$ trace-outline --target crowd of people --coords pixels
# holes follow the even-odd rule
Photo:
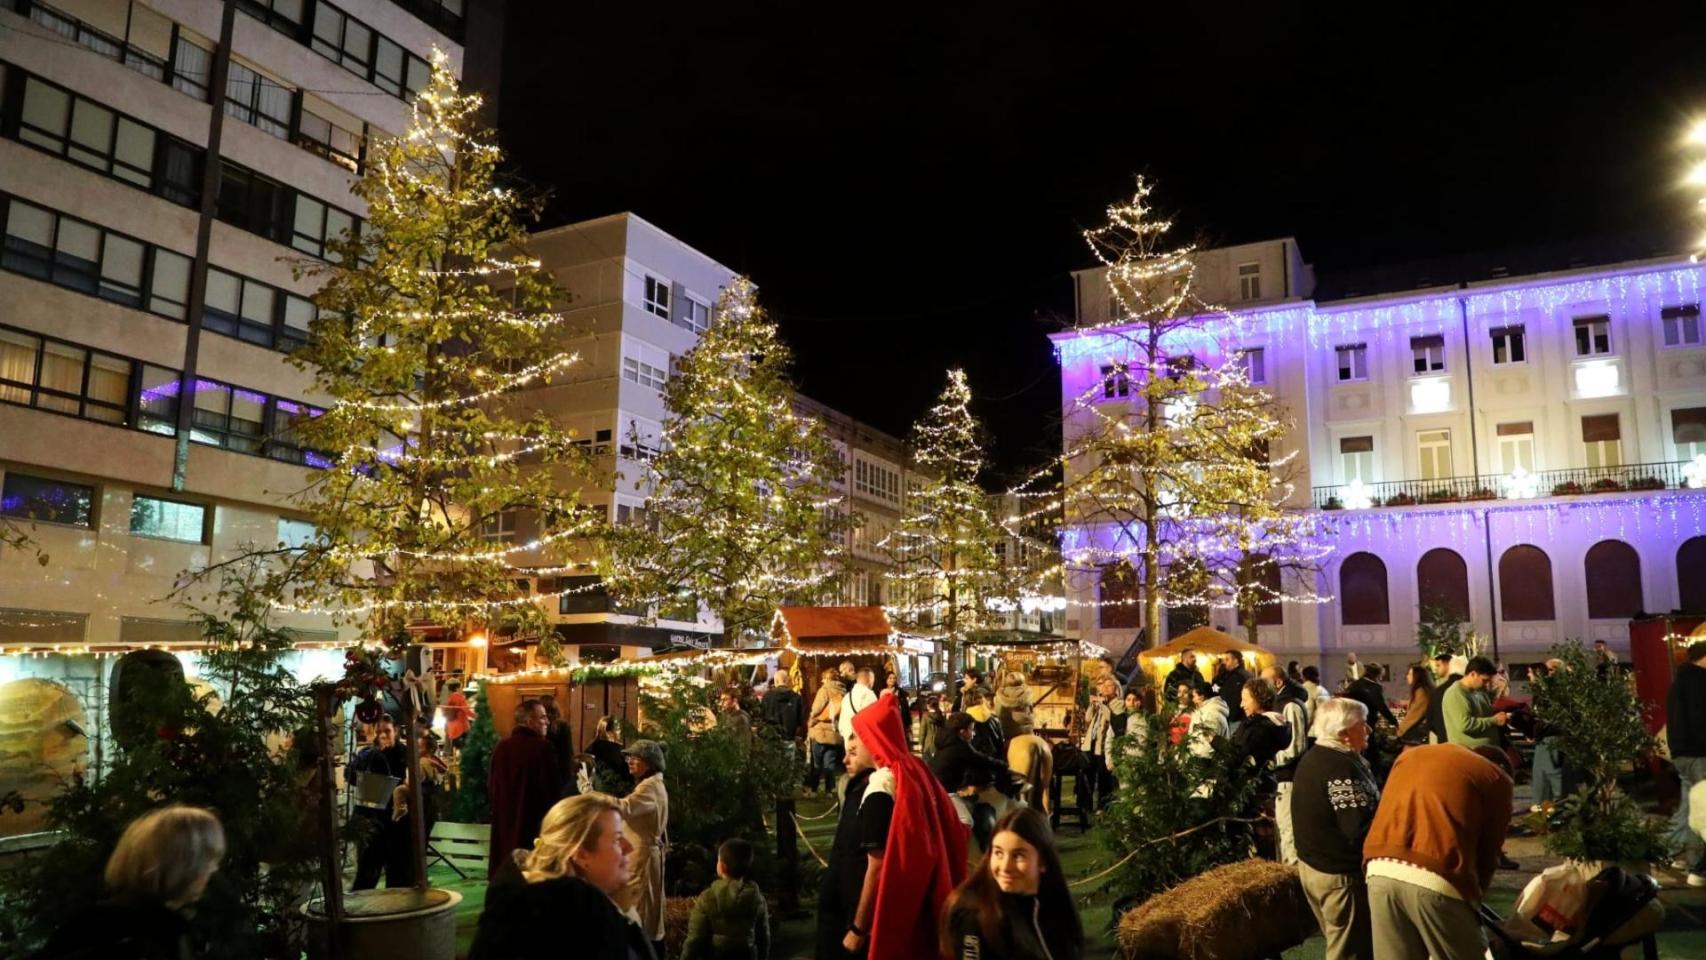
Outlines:
[[[1514,755],[1501,735],[1527,712],[1507,697],[1498,666],[1483,658],[1444,657],[1408,668],[1402,719],[1386,705],[1381,667],[1351,662],[1338,696],[1326,691],[1312,668],[1248,670],[1228,661],[1207,681],[1188,652],[1159,695],[1098,682],[1079,723],[1080,805],[1119,785],[1104,776],[1120,740],[1151,729],[1132,718],[1158,710],[1175,740],[1194,752],[1224,750],[1255,773],[1262,804],[1278,828],[1271,856],[1294,866],[1331,958],[1474,960],[1486,950],[1476,912],[1500,866],[1512,814]],[[836,794],[838,815],[817,902],[815,957],[1073,960],[1083,954],[1085,936],[1054,841],[1047,794],[1015,759],[1033,734],[1030,699],[1010,683],[991,693],[978,670],[967,670],[957,691],[923,696],[915,716],[895,681],[849,665],[825,674],[810,710],[785,677],[774,678],[755,712],[788,742],[810,742],[811,787]],[[554,703],[525,699],[491,759],[493,869],[470,957],[479,960],[560,956],[569,936],[579,956],[663,960],[665,863],[670,815],[664,747],[644,738],[623,745],[615,719],[604,718],[587,753],[564,763]],[[85,919],[57,936],[44,956],[187,957],[189,911],[219,867],[226,845],[218,817],[209,811],[173,804],[130,823],[107,861],[104,897]],[[716,881],[697,898],[687,925],[683,960],[770,960],[770,916],[764,893],[753,880],[754,847],[738,837],[717,848]],[[1670,747],[1684,789],[1673,832],[1694,886],[1706,886],[1706,843],[1688,828],[1688,791],[1706,771],[1706,644],[1695,642],[1677,672],[1669,697]],[[411,882],[388,831],[415,797],[405,781],[358,813],[384,822],[357,858],[356,887]],[[404,749],[393,721],[380,717],[350,768],[396,780]],[[1558,796],[1571,779],[1556,755],[1556,732],[1532,726],[1537,803]],[[1375,726],[1386,725],[1401,750],[1389,765],[1373,748]],[[739,690],[721,695],[720,724],[743,712]],[[968,841],[975,839],[982,858],[968,870]],[[422,755],[433,756],[430,731],[421,728]]]

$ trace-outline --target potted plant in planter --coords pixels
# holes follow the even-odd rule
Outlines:
[[[1458,502],[1460,498],[1456,491],[1448,488],[1443,488],[1428,492],[1426,496],[1426,502],[1430,504],[1434,504]]]
[[[1497,494],[1491,489],[1483,486],[1475,489],[1468,494],[1463,499],[1467,501],[1487,501],[1497,499]]]
[[[1625,488],[1621,482],[1613,478],[1602,478],[1593,482],[1590,488],[1590,492],[1597,493],[1622,492]]]
[[[1418,501],[1414,496],[1406,492],[1398,492],[1385,500],[1385,505],[1393,507],[1416,505]]]
[[[1558,496],[1579,495],[1585,492],[1581,484],[1575,481],[1565,481],[1554,486],[1551,491],[1551,496]]]
[[[1647,818],[1617,782],[1620,770],[1637,763],[1654,745],[1641,720],[1642,709],[1629,675],[1617,670],[1602,679],[1579,642],[1556,644],[1551,653],[1564,665],[1534,683],[1534,701],[1537,717],[1555,731],[1566,766],[1582,771],[1583,780],[1574,793],[1534,818],[1548,852],[1571,860],[1602,865],[1618,865],[1644,872],[1667,852],[1663,829]]]
[[[1634,479],[1628,485],[1628,491],[1645,491],[1664,490],[1667,486],[1663,480],[1655,477],[1648,476]]]
[[[1334,496],[1327,499],[1322,506],[1322,510],[1342,510],[1344,506],[1338,497]]]

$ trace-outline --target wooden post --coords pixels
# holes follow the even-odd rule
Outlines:
[[[322,866],[323,905],[327,922],[327,956],[333,960],[340,956],[339,946],[341,921],[343,917],[341,852],[336,823],[336,795],[333,780],[332,752],[334,748],[329,720],[336,703],[335,689],[330,685],[321,683],[312,688],[315,710],[315,731],[320,745],[317,772],[319,780],[318,825]]]
[[[420,764],[420,746],[417,734],[419,714],[415,690],[405,690],[403,700],[406,729],[409,733],[406,741],[407,753],[408,814],[411,843],[411,853],[415,874],[415,888],[423,892],[428,889],[425,854],[426,845],[424,807],[425,793]]]

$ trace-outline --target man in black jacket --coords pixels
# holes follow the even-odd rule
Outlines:
[[[789,675],[785,672],[777,672],[760,703],[760,713],[763,720],[776,730],[779,737],[786,743],[792,744],[804,736],[804,706],[800,694],[792,689]]]
[[[1187,649],[1180,653],[1179,662],[1167,676],[1164,686],[1164,695],[1168,703],[1178,703],[1178,690],[1181,685],[1193,687],[1202,678],[1197,666],[1195,650]],[[1189,703],[1181,704],[1184,709],[1189,709]]]
[[[1446,654],[1438,654],[1433,659],[1433,667],[1436,679],[1436,686],[1429,703],[1429,713],[1428,724],[1435,743],[1446,743],[1448,739],[1444,721],[1443,706],[1445,695],[1451,686],[1463,678],[1461,670],[1453,671],[1453,657]]]
[[[1234,651],[1227,651],[1221,654],[1221,668],[1212,685],[1213,692],[1227,703],[1229,712],[1228,721],[1235,727],[1245,716],[1242,705],[1240,693],[1250,678],[1249,673],[1243,668],[1241,655]]]
[[[1317,744],[1302,757],[1293,776],[1292,816],[1300,882],[1325,937],[1327,960],[1367,960],[1373,956],[1371,918],[1362,859],[1363,846],[1381,796],[1370,767],[1360,754],[1369,738],[1366,709],[1359,701],[1336,697],[1320,705],[1316,720]]]
[[[1681,848],[1688,872],[1687,882],[1690,887],[1706,887],[1706,843],[1689,826],[1690,803],[1689,796],[1692,787],[1706,778],[1706,640],[1691,642],[1686,651],[1687,662],[1677,669],[1666,703],[1668,741],[1673,761],[1682,781],[1681,801],[1672,819],[1672,841]]]
[[[984,753],[974,746],[974,730],[980,725],[967,713],[955,713],[949,717],[928,765],[958,806],[970,811],[974,834],[981,848],[987,851],[995,820],[993,804],[977,800],[984,788],[993,787],[1006,791],[1012,788],[1012,780],[1009,768],[1003,760]]]

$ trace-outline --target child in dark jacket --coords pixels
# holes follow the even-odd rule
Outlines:
[[[753,847],[748,841],[733,839],[723,843],[718,850],[717,870],[719,878],[697,898],[690,918],[682,955],[684,960],[769,960],[769,930],[766,901],[757,883],[745,879],[753,863]]]

